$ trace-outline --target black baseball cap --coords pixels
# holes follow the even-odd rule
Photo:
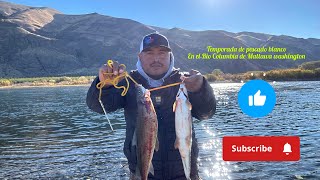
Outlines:
[[[143,39],[141,43],[140,50],[140,52],[145,51],[153,47],[165,47],[168,51],[172,51],[171,50],[168,39],[163,35],[157,32],[153,33],[146,35]]]

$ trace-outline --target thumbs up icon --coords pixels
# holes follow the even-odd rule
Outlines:
[[[259,89],[254,96],[250,95],[249,98],[249,106],[264,106],[266,100],[266,96],[265,95],[261,95],[260,96],[261,92]]]
[[[238,94],[238,103],[242,111],[249,116],[257,118],[266,116],[267,115],[272,111],[276,103],[276,96],[275,92],[273,88],[268,82],[261,80],[251,80],[247,82],[241,87],[241,88]]]

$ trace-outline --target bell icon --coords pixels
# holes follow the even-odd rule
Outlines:
[[[290,152],[292,152],[291,149],[291,145],[288,143],[287,142],[284,146],[284,148],[283,152],[287,154],[285,155],[289,155]]]

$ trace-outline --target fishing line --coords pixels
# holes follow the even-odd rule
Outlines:
[[[135,84],[138,85],[138,83],[131,77],[127,71],[125,71],[119,75],[116,75],[116,76],[112,73],[104,73],[102,74],[107,75],[106,79],[103,81],[99,82],[96,86],[97,89],[99,89],[99,95],[98,100],[101,106],[110,126],[111,130],[114,131],[109,118],[108,117],[107,113],[101,99],[102,95],[102,91],[103,87],[107,84],[111,84],[112,85],[117,89],[123,89],[121,96],[125,96],[127,93],[130,86],[129,79]],[[149,90],[150,92],[170,87],[179,85],[183,83],[183,80],[182,82],[174,83],[158,87],[150,89]],[[116,85],[123,79],[127,80],[126,81],[127,86],[120,86]],[[111,68],[113,68],[113,62],[112,60],[108,60],[107,63],[107,65]],[[120,64],[119,67],[122,66],[123,66],[124,69],[126,69],[126,66],[124,64]]]

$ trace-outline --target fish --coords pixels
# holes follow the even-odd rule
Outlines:
[[[176,99],[173,105],[173,112],[175,112],[175,123],[176,139],[174,145],[175,149],[179,149],[179,151],[182,161],[185,175],[187,179],[190,179],[191,165],[191,156],[192,134],[192,116],[191,114],[192,106],[188,98],[187,90],[183,82],[180,86],[180,87],[176,96]]]
[[[132,142],[132,146],[136,146],[137,163],[135,176],[140,179],[147,180],[149,172],[154,176],[154,169],[152,164],[152,160],[154,152],[159,150],[159,143],[157,135],[158,133],[158,124],[157,115],[153,104],[150,95],[150,91],[146,89],[140,84],[135,86],[136,90],[137,110],[138,111],[137,115],[135,131],[133,137]]]

